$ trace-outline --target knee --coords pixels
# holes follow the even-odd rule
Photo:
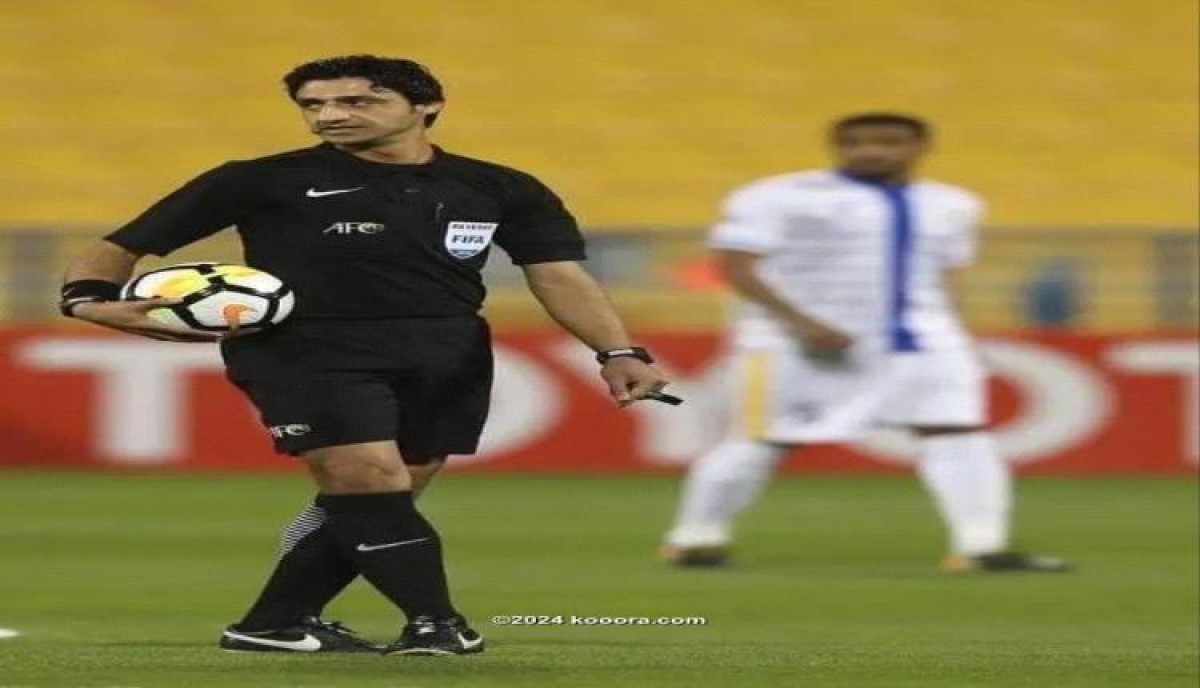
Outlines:
[[[368,452],[339,452],[313,456],[309,461],[312,472],[322,492],[330,494],[351,494],[412,490],[412,480],[398,456],[393,457],[381,456]]]
[[[337,464],[326,466],[322,476],[324,480],[323,491],[331,493],[366,493],[386,490],[391,484],[397,482],[394,472],[380,467],[369,462],[356,463],[352,462],[338,462]]]
[[[751,441],[729,441],[719,445],[701,457],[692,468],[692,473],[704,480],[714,482],[737,483],[749,479],[757,479],[770,473],[784,452],[783,448],[766,443]]]

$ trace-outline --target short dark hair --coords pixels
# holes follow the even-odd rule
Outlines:
[[[876,111],[853,114],[840,118],[830,127],[830,137],[835,140],[848,129],[859,126],[874,125],[890,125],[907,127],[920,139],[924,140],[930,138],[932,134],[932,127],[924,120],[915,116],[895,112]]]
[[[423,105],[445,101],[441,84],[426,67],[414,61],[400,58],[389,58],[366,54],[358,54],[319,59],[302,64],[293,69],[282,78],[290,98],[294,100],[299,89],[308,81],[347,78],[364,78],[371,82],[372,86],[390,89],[399,93],[414,105]],[[425,126],[431,126],[439,113],[432,113],[425,116]]]

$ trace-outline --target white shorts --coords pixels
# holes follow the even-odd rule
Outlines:
[[[874,426],[975,426],[987,423],[986,372],[972,349],[965,348],[921,352],[854,354],[849,365],[834,367],[813,363],[799,351],[799,347],[790,344],[785,347],[742,349],[734,351],[731,369],[732,428],[733,436],[789,444],[814,443],[837,443],[862,439]]]

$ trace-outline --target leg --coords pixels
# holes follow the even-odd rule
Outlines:
[[[800,356],[789,348],[779,349],[741,349],[732,351],[728,391],[731,425],[727,438],[691,464],[683,483],[680,501],[673,526],[664,539],[660,554],[668,562],[683,565],[716,565],[725,563],[734,519],[760,495],[777,463],[791,444],[768,441],[769,431],[805,425],[805,421],[795,417],[790,410],[798,407],[796,391],[810,389],[811,372],[803,367]]]
[[[942,568],[950,572],[977,571],[1016,571],[1059,572],[1069,570],[1071,565],[1061,558],[1023,554],[1009,550],[1010,515],[1012,503],[1010,468],[997,451],[991,434],[983,427],[918,426],[914,429],[920,437],[921,455],[917,468],[922,480],[932,495],[949,533],[951,554],[944,560]]]
[[[281,534],[280,556],[273,573],[257,600],[242,620],[235,627],[240,630],[255,632],[282,628],[293,625],[308,617],[320,617],[326,605],[345,589],[358,575],[353,563],[345,557],[327,524],[327,513],[313,501],[305,507]],[[444,464],[444,456],[409,467],[413,483],[413,494],[418,497]]]
[[[443,618],[458,616],[450,602],[442,560],[440,539],[430,523],[417,512],[413,503],[413,480],[393,442],[371,442],[316,449],[305,453],[304,458],[322,493],[316,502],[328,513],[328,523],[342,551],[369,582],[413,619],[424,616]]]
[[[747,439],[730,439],[718,445],[692,464],[685,479],[675,523],[665,539],[664,557],[676,561],[689,549],[723,550],[730,543],[733,519],[760,494],[784,450],[780,446]]]
[[[383,651],[388,654],[446,655],[482,652],[484,640],[468,627],[451,603],[442,556],[441,538],[431,524],[415,509],[413,498],[414,479],[405,465],[394,442],[375,442],[324,448],[305,453],[307,463],[322,492],[317,504],[327,511],[329,525],[344,554],[351,559],[362,576],[406,614],[408,621],[400,638]],[[427,470],[429,477],[437,469]]]
[[[306,432],[273,434],[277,452],[298,458],[314,445],[339,443],[347,437],[393,435],[394,404],[386,387],[368,374],[306,374],[293,382],[240,380],[238,385],[260,411],[264,427],[276,428],[299,420]],[[241,621],[228,629],[237,633],[261,633],[317,623],[324,607],[357,577],[358,573],[351,558],[345,555],[328,522],[328,513],[314,501],[304,508],[283,531],[279,555],[272,573],[258,597]]]
[[[413,499],[443,464],[445,453],[472,453],[486,415],[490,385],[490,354],[483,320],[472,318],[459,321],[395,325],[395,331],[382,337],[376,323],[361,332],[346,328],[383,352],[388,341],[433,342],[433,347],[410,346],[393,352],[388,371],[344,370],[304,371],[284,370],[270,379],[240,380],[239,385],[257,406],[279,452],[304,458],[321,491],[312,506],[285,533],[284,554],[274,578],[291,578],[307,584],[303,599],[291,600],[296,611],[318,611],[359,572],[411,617],[455,622],[438,624],[438,637],[452,631],[454,653],[482,650],[482,642],[453,611],[446,588],[440,540],[430,524],[415,510]],[[339,558],[343,568],[317,576],[321,567],[290,565],[299,554],[318,552]],[[445,384],[438,373],[443,368],[472,379]],[[405,456],[425,457],[410,473],[399,455],[406,440]],[[280,600],[265,592],[257,607],[281,609]],[[465,409],[461,398],[470,398]]]
[[[1011,484],[1009,468],[997,452],[991,434],[983,427],[918,426],[912,429],[920,436],[921,451],[917,471],[936,504],[949,533],[951,554],[968,557],[1002,551],[1008,547],[1011,500]]]
[[[241,631],[255,632],[284,628],[299,623],[307,617],[319,617],[326,605],[358,576],[352,562],[344,556],[328,525],[326,512],[313,502],[307,505],[284,531],[281,538],[280,556],[273,572],[257,600],[242,620],[234,628]]]

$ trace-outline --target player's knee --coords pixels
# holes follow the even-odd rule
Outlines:
[[[366,460],[360,462],[344,461],[327,466],[323,474],[324,480],[322,491],[333,494],[343,494],[366,493],[409,490],[412,486],[411,479],[401,466],[397,467],[389,466],[376,461]]]
[[[330,494],[350,494],[412,490],[412,479],[398,454],[372,450],[368,447],[354,449],[344,448],[314,452],[307,457],[310,468],[322,492]]]
[[[757,473],[771,470],[785,450],[780,446],[753,440],[733,440],[721,443],[699,459],[697,467],[701,471],[718,474],[740,474],[748,472]]]

